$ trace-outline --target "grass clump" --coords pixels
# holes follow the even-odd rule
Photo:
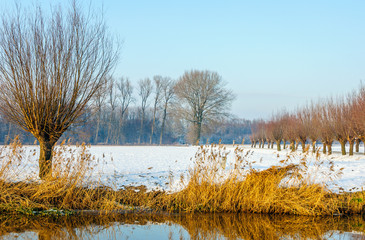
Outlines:
[[[24,149],[17,138],[13,143],[0,149],[1,162],[0,169],[0,212],[13,213],[18,213],[32,215],[40,214],[47,215],[55,215],[72,214],[68,211],[59,211],[64,210],[86,209],[91,210],[112,210],[124,208],[119,203],[119,194],[108,187],[101,185],[100,182],[92,181],[92,170],[96,161],[87,150],[87,146],[83,145],[74,148],[67,146],[63,143],[55,149],[53,161],[53,174],[44,180],[37,179],[37,173],[24,169],[36,164],[31,157],[36,155],[36,149],[27,152],[26,147]]]
[[[189,171],[188,181],[181,191],[169,195],[165,206],[167,210],[172,211],[203,212],[242,212],[288,214],[305,215],[329,215],[339,212],[338,203],[338,199],[331,197],[332,193],[328,190],[324,184],[314,183],[311,179],[305,156],[298,164],[289,163],[290,155],[287,160],[281,161],[281,166],[274,166],[265,170],[258,170],[251,167],[254,162],[248,161],[250,151],[244,152],[242,148],[237,147],[234,152],[235,156],[235,162],[228,169],[224,169],[226,158],[224,146],[212,146],[210,147],[201,147],[196,156],[196,162],[194,167]],[[331,173],[331,169],[328,175],[335,175],[339,173]],[[323,164],[321,161],[315,164]]]
[[[36,151],[29,148],[23,148],[17,139],[11,145],[0,149],[0,212],[25,214],[30,215],[71,215],[77,210],[94,210],[98,213],[114,213],[121,209],[125,212],[156,211],[179,212],[200,212],[215,213],[228,212],[235,213],[239,212],[304,215],[312,216],[317,215],[351,214],[364,213],[365,195],[364,191],[351,193],[332,193],[323,182],[335,179],[341,174],[342,169],[336,170],[333,161],[322,161],[318,152],[314,162],[309,163],[308,154],[297,157],[289,154],[286,159],[278,160],[278,165],[264,170],[253,168],[254,161],[250,161],[251,151],[245,151],[237,146],[234,151],[234,162],[227,162],[228,151],[222,145],[201,146],[196,154],[194,166],[180,180],[181,190],[175,192],[159,191],[150,191],[144,186],[126,186],[122,189],[116,190],[103,184],[95,178],[93,171],[98,162],[88,151],[86,146],[71,147],[64,144],[59,145],[54,151],[53,175],[45,180],[39,180],[37,172],[25,170],[35,164]],[[317,181],[320,177],[325,177],[322,183]]]

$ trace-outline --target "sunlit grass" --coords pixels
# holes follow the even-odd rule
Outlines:
[[[75,210],[94,210],[98,213],[112,213],[118,210],[145,212],[161,211],[172,212],[230,212],[234,213],[241,212],[277,214],[312,215],[354,214],[363,213],[365,192],[345,193],[338,194],[330,191],[323,182],[314,181],[323,177],[328,180],[336,179],[341,173],[342,169],[335,170],[333,161],[322,161],[318,151],[314,162],[310,163],[308,155],[300,155],[298,162],[293,161],[294,157],[290,155],[283,159],[278,159],[278,165],[265,170],[259,170],[252,167],[254,163],[250,159],[252,152],[237,146],[234,151],[234,162],[227,162],[227,151],[222,145],[201,146],[196,154],[193,167],[180,180],[180,190],[174,192],[158,191],[150,191],[144,186],[135,187],[127,186],[119,190],[106,186],[93,175],[94,168],[97,161],[88,151],[88,146],[82,145],[74,148],[61,143],[55,150],[54,154],[53,175],[47,179],[41,180],[34,178],[37,174],[28,172],[29,176],[23,177],[21,181],[17,180],[25,172],[24,161],[28,161],[35,151],[27,152],[16,139],[12,144],[0,150],[1,161],[0,170],[0,212],[28,214],[70,214]]]
[[[120,209],[124,207],[119,204],[119,194],[107,187],[92,179],[90,174],[93,168],[95,159],[87,152],[87,146],[83,145],[73,148],[66,146],[62,144],[55,149],[53,161],[53,174],[44,180],[38,180],[34,178],[37,174],[29,174],[24,181],[17,181],[17,174],[27,174],[24,172],[20,172],[17,168],[23,166],[22,161],[29,161],[25,152],[25,148],[21,146],[20,142],[16,139],[12,144],[1,149],[2,162],[0,169],[0,212],[14,212],[28,214],[33,214],[38,211],[53,209],[73,209],[109,210]]]
[[[283,160],[280,166],[274,166],[265,170],[260,170],[254,169],[249,159],[250,151],[245,151],[238,146],[235,150],[235,162],[223,172],[222,169],[222,161],[225,161],[224,150],[223,146],[212,146],[210,147],[202,147],[196,155],[196,163],[193,169],[189,171],[188,182],[181,191],[168,195],[168,200],[166,205],[166,209],[172,211],[205,212],[241,212],[264,213],[290,214],[305,215],[327,215],[338,213],[338,209],[336,201],[331,196],[331,192],[326,188],[324,184],[314,183],[308,175],[308,167],[303,158],[298,164],[288,163],[288,160]]]

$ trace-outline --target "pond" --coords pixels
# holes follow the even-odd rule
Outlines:
[[[187,214],[171,215],[159,214],[146,214],[142,215],[132,214],[125,214],[116,216],[85,216],[53,217],[32,217],[0,215],[0,239],[101,239],[217,239],[365,239],[365,219],[361,216],[309,217],[247,214]]]

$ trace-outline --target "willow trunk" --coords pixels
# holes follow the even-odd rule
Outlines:
[[[295,141],[291,140],[290,143],[290,149],[293,153],[295,150]]]
[[[281,151],[281,142],[282,141],[278,140],[276,142],[277,147],[277,151]]]
[[[345,145],[347,141],[342,139],[339,140],[341,147],[341,151],[342,155],[346,155],[346,150]]]
[[[356,141],[352,140],[350,141],[349,142],[349,154],[351,157],[354,153],[354,150],[353,152],[354,148],[354,142]]]
[[[330,155],[332,154],[332,142],[328,142],[326,146],[327,146],[327,150],[329,156]]]
[[[361,142],[365,143],[365,138],[365,137],[361,137],[359,138]],[[365,144],[364,145],[364,156],[365,154]]]
[[[323,154],[326,154],[327,153],[326,148],[327,150],[327,145],[324,141],[323,143]]]
[[[354,150],[358,153],[359,152],[360,140],[361,139],[357,139],[355,140],[356,144],[356,149]]]
[[[315,153],[316,151],[316,141],[312,139],[312,152]]]
[[[39,175],[40,179],[44,180],[45,179],[52,174],[52,155],[54,144],[48,141],[39,141],[40,143],[40,147],[39,166]]]

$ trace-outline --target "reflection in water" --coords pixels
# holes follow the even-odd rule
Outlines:
[[[138,215],[128,214],[113,217],[97,216],[78,216],[54,218],[40,217],[8,216],[0,215],[0,239],[121,239],[365,239],[365,221],[361,216],[341,217],[310,217],[242,214],[206,214],[184,215]]]

